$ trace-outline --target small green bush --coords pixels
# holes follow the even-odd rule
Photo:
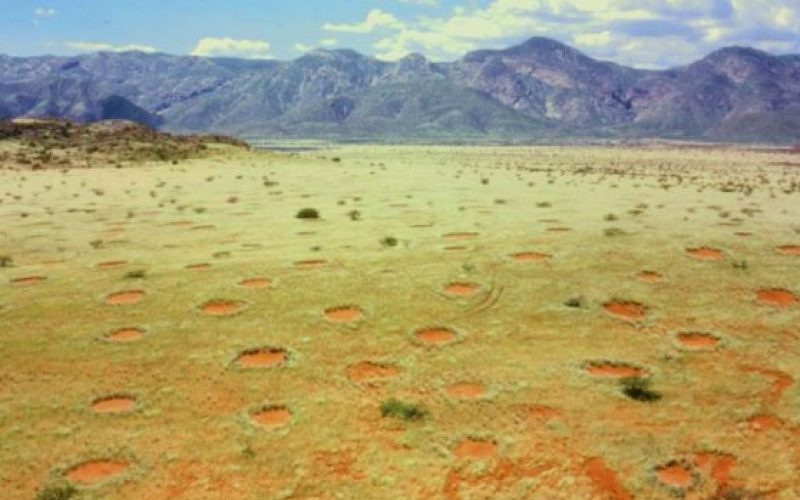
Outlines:
[[[631,377],[620,380],[625,395],[631,399],[642,402],[654,402],[661,399],[662,395],[656,391],[650,389],[650,380],[638,377]]]
[[[403,402],[393,398],[384,402],[381,406],[381,413],[383,417],[397,418],[408,421],[421,420],[427,415],[427,411],[423,408],[417,405]]]
[[[319,219],[319,213],[316,209],[310,208],[303,208],[296,213],[296,218],[301,219]]]

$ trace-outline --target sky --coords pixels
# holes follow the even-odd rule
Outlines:
[[[594,57],[643,68],[665,68],[689,63],[716,49],[732,45],[750,46],[775,53],[800,53],[800,0],[68,0],[0,0],[0,53],[16,56],[51,54],[67,55],[102,50],[137,50],[201,56],[225,56],[268,59],[293,59],[314,48],[349,48],[386,60],[395,60],[416,51],[434,60],[455,60],[471,50],[508,47],[533,36],[550,37],[573,46]]]

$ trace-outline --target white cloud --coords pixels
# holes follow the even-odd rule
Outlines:
[[[70,41],[65,43],[65,47],[82,52],[97,52],[101,51],[116,52],[138,51],[142,52],[151,53],[158,51],[155,47],[147,45],[135,44],[117,45],[101,42]]]
[[[343,24],[327,23],[323,25],[323,29],[327,31],[366,34],[382,28],[396,30],[405,28],[405,24],[396,18],[393,14],[385,12],[379,9],[373,9],[367,15],[363,22],[352,24]]]
[[[306,52],[310,51],[314,49],[314,46],[301,43],[295,43],[294,45],[294,49],[300,52]]]
[[[262,59],[269,58],[270,43],[263,40],[256,40],[225,38],[218,38],[208,37],[200,40],[192,51],[191,55],[203,57],[235,57],[255,59]]]
[[[51,17],[57,15],[58,11],[53,8],[51,8],[39,7],[34,10],[34,14],[38,17]]]

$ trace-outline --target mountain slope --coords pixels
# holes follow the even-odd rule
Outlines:
[[[475,51],[452,63],[432,63],[416,53],[391,64],[348,50],[314,51],[292,61],[255,61],[137,53],[99,53],[73,57],[0,58],[0,118],[53,116],[85,122],[109,118],[129,119],[177,132],[216,132],[257,135],[343,139],[427,140],[469,138],[529,140],[553,136],[660,137],[730,141],[765,141],[789,143],[800,141],[800,56],[775,56],[753,49],[735,47],[719,50],[688,66],[661,71],[645,71],[596,60],[558,41],[537,37],[508,49]]]

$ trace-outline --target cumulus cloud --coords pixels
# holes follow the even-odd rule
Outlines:
[[[405,24],[398,19],[392,14],[378,9],[373,9],[367,15],[363,22],[351,24],[343,24],[327,23],[323,25],[323,29],[327,31],[365,34],[383,28],[396,30],[405,28]]]
[[[684,64],[726,45],[748,45],[783,52],[800,52],[800,6],[794,0],[637,0],[492,0],[482,4],[476,2],[455,8],[446,16],[424,17],[413,20],[399,19],[391,13],[374,8],[363,21],[350,24],[325,24],[324,29],[368,37],[379,58],[396,59],[414,51],[420,51],[435,59],[455,58],[474,48],[498,48],[510,45],[532,36],[548,36],[577,46],[590,55],[640,67],[664,67]]]
[[[269,42],[263,40],[220,38],[207,37],[200,40],[191,52],[191,55],[203,57],[235,57],[255,59],[265,59],[270,57],[269,50],[271,46]]]
[[[70,49],[85,52],[98,52],[102,51],[113,52],[119,52],[138,51],[142,52],[151,53],[158,51],[155,47],[147,45],[136,44],[116,45],[100,42],[72,41],[65,43],[65,46]]]
[[[51,17],[57,15],[57,10],[53,8],[48,7],[48,8],[43,7],[39,7],[34,10],[34,15],[38,17]]]

